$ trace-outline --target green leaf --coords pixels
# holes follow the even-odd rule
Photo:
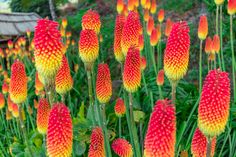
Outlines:
[[[135,111],[133,112],[134,116],[134,120],[135,122],[139,122],[139,121],[144,119],[145,115],[146,114],[142,111]]]
[[[74,141],[74,146],[73,150],[75,151],[76,156],[80,156],[84,154],[86,150],[86,144],[83,142]]]

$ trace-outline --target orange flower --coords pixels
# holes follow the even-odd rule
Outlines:
[[[47,137],[47,142],[46,140],[47,146],[47,150],[49,157],[64,156],[71,156],[72,151],[73,137],[73,129],[72,122],[69,109],[62,103],[56,103],[58,104],[54,104],[54,106],[51,110],[49,114],[48,124]]]
[[[198,127],[195,131],[195,132],[193,136],[191,147],[191,151],[193,155],[193,157],[206,157],[207,151],[207,139],[204,135],[199,129]],[[211,151],[211,156],[213,157],[214,155],[216,143],[216,138],[215,136],[212,140]]]
[[[13,48],[13,42],[10,40],[9,39],[7,45],[8,43],[8,48],[11,49]]]
[[[10,97],[13,102],[17,104],[23,103],[26,100],[27,96],[27,78],[24,65],[23,63],[19,61],[15,61],[12,66],[11,69],[11,78],[9,87],[9,91]]]
[[[137,12],[131,11],[128,16],[123,28],[122,33],[121,43],[122,51],[125,57],[127,53],[129,48],[132,46],[138,46],[138,41],[140,33],[139,33],[141,25],[139,19],[139,14]]]
[[[146,7],[145,6],[147,0],[141,0],[141,3],[142,7]]]
[[[125,16],[123,15],[117,15],[116,20],[114,35],[114,54],[117,61],[122,62],[124,61],[124,56],[122,52],[121,44],[122,32],[125,21]]]
[[[218,53],[219,53],[220,49],[220,40],[219,35],[215,34],[217,35],[214,35],[212,43],[212,52],[213,54]]]
[[[208,57],[209,62],[210,61],[214,61],[215,59],[215,54],[210,53]]]
[[[156,46],[158,42],[158,36],[157,29],[153,28],[150,38],[150,42],[151,46]]]
[[[151,7],[151,0],[146,0],[146,2],[144,8],[149,10]]]
[[[167,45],[165,50],[164,59],[164,69],[165,73],[169,80],[173,81],[177,81],[181,79],[186,74],[189,60],[190,39],[189,32],[189,28],[187,22],[179,22],[174,24],[171,32],[169,37],[168,38]]]
[[[39,133],[44,134],[47,132],[48,125],[48,121],[50,110],[50,105],[47,100],[48,99],[43,98],[42,97],[39,101],[37,112],[37,128],[39,132]]]
[[[123,10],[121,14],[125,16],[126,17],[127,17],[129,13],[128,8],[126,4],[124,4],[124,6]]]
[[[150,16],[149,15],[149,10],[148,9],[144,9],[144,21],[147,22],[148,21]]]
[[[147,34],[150,35],[151,35],[152,31],[155,27],[154,24],[155,26],[154,21],[154,20],[152,16],[150,16],[148,21],[147,24]]]
[[[139,4],[139,0],[132,0],[135,2],[133,2],[135,7],[138,8]]]
[[[19,110],[18,105],[13,103],[12,106],[12,115],[14,118],[18,118],[19,116]]]
[[[165,157],[174,157],[175,153],[176,133],[176,123],[175,108],[173,104],[171,104],[169,100],[158,100],[154,108],[149,121],[147,133],[145,138],[144,147],[144,156],[147,157]]]
[[[158,86],[162,86],[164,83],[164,71],[162,68],[158,73],[156,80],[156,82]]]
[[[10,95],[8,95],[7,103],[8,107],[8,109],[11,113],[13,109],[13,107],[14,102],[12,102],[11,98],[10,100]]]
[[[68,23],[66,18],[62,18],[62,27],[65,29],[66,28]]]
[[[169,17],[166,22],[165,33],[165,34],[168,38],[172,29],[173,23]]]
[[[37,71],[35,74],[35,88],[37,91],[41,91],[45,88],[44,87],[43,83],[39,80],[39,76],[37,75],[39,75]]]
[[[126,111],[126,107],[122,98],[118,98],[114,107],[115,113],[118,117],[122,117],[125,113]]]
[[[63,54],[62,49],[62,44],[60,32],[58,30],[58,23],[47,19],[40,19],[42,20],[38,20],[37,25],[35,28],[35,34],[34,39],[35,49],[34,53],[35,59],[35,64],[36,68],[39,73],[44,79],[47,82],[54,78],[57,72],[60,67]]]
[[[211,37],[207,37],[205,44],[205,52],[208,54],[212,52],[212,41]]]
[[[204,83],[200,101],[198,111],[198,126],[201,131],[206,135],[204,136],[212,137],[217,136],[221,133],[224,132],[225,127],[228,120],[230,103],[230,81],[228,75],[229,74],[225,72],[221,72],[218,68],[218,70],[211,70],[206,77]]]
[[[134,0],[128,0],[128,9],[129,11],[133,11],[135,7]]]
[[[99,14],[97,12],[90,9],[83,15],[82,20],[82,29],[85,30],[85,29],[94,30],[96,33],[97,34],[101,33],[100,32],[101,23]]]
[[[142,71],[146,69],[147,61],[146,63],[146,58],[143,56],[141,56],[141,69]]]
[[[66,56],[64,55],[62,59],[62,64],[56,76],[55,81],[55,86],[56,92],[62,95],[65,94],[72,89],[73,85],[73,81],[72,77],[70,73],[70,69]]]
[[[164,15],[165,17],[164,9],[160,9],[158,13],[158,20],[161,24],[164,20]]]
[[[99,51],[99,44],[98,39],[96,33],[92,30],[82,30],[80,34],[79,47],[79,54],[81,58],[81,60],[85,63],[92,63],[97,59]]]
[[[3,94],[1,92],[0,95],[0,110],[4,108],[5,104],[5,99]]]
[[[118,14],[121,14],[124,8],[124,4],[123,0],[117,0],[117,6],[116,6]]]
[[[224,3],[224,0],[214,0],[214,1],[216,5],[220,5]]]
[[[4,95],[8,93],[9,88],[7,83],[4,81],[2,85],[2,91]]]
[[[205,15],[201,15],[198,28],[198,36],[200,40],[205,40],[208,34],[208,25],[207,16]]]
[[[29,29],[27,29],[26,32],[28,38],[30,38],[31,32],[31,30]]]
[[[156,0],[152,0],[151,2],[151,6],[150,11],[152,14],[155,14],[157,9]]]
[[[37,109],[39,104],[38,103],[36,99],[34,99],[34,105],[35,109]]]
[[[112,94],[112,85],[110,73],[109,66],[106,64],[100,64],[99,63],[97,72],[96,89],[96,94],[99,102],[103,104],[107,103],[110,99]]]
[[[6,112],[6,120],[11,120],[12,119],[12,115],[10,111],[7,109]]]
[[[123,81],[124,87],[127,91],[132,93],[137,91],[139,86],[140,86],[141,80],[141,63],[140,54],[139,50],[133,47],[131,47],[128,52],[127,55],[124,66],[123,79]]]
[[[115,153],[120,157],[133,157],[133,152],[131,144],[128,144],[130,143],[126,140],[121,138],[117,138],[119,139],[114,140],[112,144],[112,148]]]
[[[88,155],[88,157],[105,157],[105,151],[104,142],[104,138],[102,130],[100,127],[95,127],[92,131],[92,133],[90,139],[91,143],[90,144]]]
[[[144,47],[144,40],[143,35],[139,35],[139,40],[138,44],[139,42],[138,46],[140,51],[142,51]]]
[[[229,15],[232,15],[236,13],[236,0],[228,0],[228,10],[227,10]]]

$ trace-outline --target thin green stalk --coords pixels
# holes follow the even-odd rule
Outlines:
[[[138,138],[137,131],[134,119],[133,112],[133,106],[132,95],[133,94],[129,93],[129,103],[130,117],[132,129],[133,136],[134,140],[134,144],[136,153],[136,157],[141,157],[140,147]]]
[[[230,37],[231,43],[232,59],[232,72],[233,88],[233,98],[234,98],[233,102],[236,103],[236,85],[235,70],[236,72],[235,63],[234,48],[234,44],[233,29],[233,18],[231,14],[230,17]]]
[[[200,47],[199,60],[199,93],[201,93],[202,89],[202,46],[203,40],[200,40]]]
[[[222,71],[221,57],[221,54],[220,53],[222,52],[218,52],[217,55],[218,56],[214,56],[218,58],[218,61],[219,67]]]
[[[143,81],[146,94],[147,96],[148,94],[148,90],[145,77],[144,75],[144,71],[142,71],[142,79]]]
[[[144,142],[143,137],[143,122],[141,121],[140,120],[139,129],[140,135],[139,133],[140,137],[141,149],[141,154],[143,154],[144,144],[143,140]]]
[[[211,157],[212,141],[212,139],[210,138],[208,138],[207,143],[207,152],[206,157]]]
[[[222,64],[221,65],[221,66],[223,70],[224,72],[225,70],[224,58],[223,47],[223,29],[222,22],[223,18],[222,9],[223,5],[221,5],[220,8],[220,42],[221,52],[220,50]]]
[[[151,90],[150,92],[150,96],[151,102],[151,108],[153,111],[154,103],[153,94]]]
[[[123,137],[122,136],[122,128],[121,121],[121,117],[119,117],[119,138]]]
[[[209,60],[207,60],[208,69],[208,73],[210,69],[209,63]]]
[[[23,115],[22,104],[18,105],[19,109],[19,113],[20,127],[22,131],[24,139],[24,141],[26,145],[27,149],[28,148],[30,155],[31,156],[33,157],[33,154],[31,148],[30,148],[28,139],[26,129],[24,124]]]
[[[172,95],[171,100],[172,98],[172,102],[175,106],[176,95],[176,92],[177,82],[173,81],[171,82],[172,90]]]
[[[217,4],[216,13],[216,34],[218,34],[218,27],[219,13],[219,6]]]
[[[160,23],[160,30],[161,34],[160,39],[158,43],[158,70],[160,70],[162,66],[162,57],[161,46],[162,32],[162,23]]]
[[[151,52],[153,65],[156,76],[157,74],[157,69],[156,64],[154,51],[154,47],[151,47]]]
[[[160,85],[158,85],[159,94],[159,98],[162,99],[163,99],[162,90]]]

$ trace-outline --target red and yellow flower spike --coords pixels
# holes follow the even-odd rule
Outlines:
[[[236,12],[236,0],[228,0],[227,10],[229,15],[234,15]]]
[[[65,30],[66,28],[68,23],[66,18],[62,18],[62,26]]]
[[[62,63],[60,68],[56,76],[55,81],[55,86],[56,92],[62,95],[65,94],[72,89],[73,85],[73,81],[72,77],[70,73],[70,69],[66,56],[64,55],[62,59]]]
[[[143,56],[141,56],[141,69],[143,72],[146,68],[147,64],[146,58]]]
[[[14,118],[18,118],[19,116],[19,109],[17,104],[12,103],[12,112],[11,110],[12,115]]]
[[[118,98],[114,107],[115,114],[119,117],[122,117],[126,112],[126,107],[122,98]]]
[[[158,41],[158,35],[156,27],[155,29],[154,27],[151,33],[150,40],[150,45],[154,47],[155,46],[157,45]]]
[[[214,0],[215,4],[218,5],[222,5],[224,2],[224,0]]]
[[[4,108],[5,104],[5,99],[3,94],[1,92],[0,95],[0,110]]]
[[[208,142],[206,136],[198,129],[200,128],[197,128],[194,133],[191,146],[191,150],[193,157],[206,157],[207,151],[207,144]],[[211,151],[211,156],[213,157],[214,155],[216,143],[216,138],[215,136],[212,140]]]
[[[138,47],[140,51],[142,51],[144,47],[144,39],[143,35],[139,35]]]
[[[121,45],[124,56],[126,56],[127,53],[129,48],[132,46],[138,46],[138,42],[140,33],[139,33],[141,25],[140,23],[139,14],[137,12],[131,11],[128,16],[124,25],[122,32]]]
[[[186,74],[188,66],[189,60],[190,39],[189,32],[189,28],[187,22],[183,21],[185,22],[179,22],[174,24],[171,32],[169,37],[168,38],[167,45],[165,50],[164,59],[164,68],[165,74],[168,78],[169,80],[173,81],[177,81],[181,79]]]
[[[92,63],[97,59],[99,51],[99,45],[98,38],[96,34],[93,30],[82,30],[80,34],[79,47],[79,53],[81,60],[85,63],[91,64]]]
[[[154,28],[155,30],[155,27],[154,20],[152,16],[150,16],[148,21],[147,24],[147,34],[150,35],[151,35],[151,34],[153,30]]]
[[[4,95],[8,93],[9,88],[8,84],[4,81],[2,85],[2,92]]]
[[[39,133],[44,134],[46,134],[48,126],[48,121],[50,110],[50,105],[47,100],[48,99],[42,98],[39,101],[37,111],[37,131],[38,129]]]
[[[39,76],[37,75],[39,75],[37,71],[35,74],[35,89],[40,92],[41,91],[45,88],[44,87],[43,83],[39,80]]]
[[[57,72],[60,67],[63,54],[62,49],[62,44],[61,37],[60,33],[58,29],[58,23],[47,19],[40,19],[42,20],[38,20],[37,25],[35,28],[35,34],[34,38],[35,52],[34,50],[35,63],[36,69],[46,82],[53,80]]]
[[[105,104],[106,103],[110,100],[112,93],[112,84],[111,79],[110,72],[108,64],[107,64],[103,63],[105,64],[100,64],[99,63],[97,72],[96,89],[96,95],[98,99],[98,100],[101,104]]]
[[[149,10],[151,7],[151,0],[146,0],[146,2],[144,8]]]
[[[9,87],[9,91],[10,97],[13,102],[17,104],[23,103],[26,100],[27,96],[27,78],[24,65],[23,63],[19,61],[15,61],[12,66],[11,69],[11,78]]]
[[[127,17],[129,13],[128,8],[126,4],[124,4],[124,6],[123,10],[121,14],[125,16],[126,17]]]
[[[121,14],[124,8],[124,4],[123,0],[117,0],[117,4],[116,7],[118,14]]]
[[[155,15],[157,8],[156,0],[152,0],[151,2],[151,6],[150,11],[153,15],[154,13]]]
[[[200,18],[198,29],[198,36],[200,40],[205,40],[208,34],[208,23],[207,16],[205,15],[201,15]]]
[[[47,142],[47,152],[49,157],[56,157],[63,156],[67,157],[71,156],[72,151],[73,137],[73,129],[72,122],[69,109],[62,103],[57,103],[56,105],[55,103],[49,114],[48,125],[47,135],[47,139],[46,144]]]
[[[95,34],[99,34],[100,33],[101,23],[99,14],[95,11],[90,9],[83,15],[82,20],[82,29],[84,30],[88,29],[86,30],[93,30],[97,33]]]
[[[115,28],[114,33],[114,47],[113,45],[114,50],[114,54],[117,61],[122,62],[124,61],[124,54],[122,52],[121,44],[122,32],[125,21],[125,16],[123,15],[117,15],[116,20]]]
[[[214,35],[212,43],[212,52],[213,54],[218,53],[219,53],[220,49],[220,40],[219,35],[215,34],[217,35]]]
[[[133,11],[135,7],[134,0],[128,0],[128,9],[129,11]]]
[[[176,118],[175,114],[176,114],[174,105],[172,104],[171,104],[170,100],[158,100],[155,106],[151,115],[145,140],[144,145],[144,156],[147,157],[174,157],[175,153],[176,133]]]
[[[7,109],[6,112],[6,120],[11,120],[12,119],[12,115],[10,111]]]
[[[12,40],[8,40],[7,45],[8,43],[8,48],[11,49],[13,48],[13,44]]]
[[[161,24],[164,20],[165,14],[164,9],[160,9],[158,13],[158,20]]]
[[[224,132],[225,127],[228,120],[230,103],[230,80],[228,76],[228,74],[229,73],[223,72],[218,69],[219,70],[211,70],[206,77],[204,83],[200,101],[198,111],[198,126],[201,131],[208,137],[212,137],[217,136],[223,132]]]
[[[141,0],[141,6],[144,8],[147,0]]]
[[[211,37],[207,37],[205,43],[205,52],[208,54],[212,52],[212,41]]]
[[[133,0],[134,1],[134,5],[137,9],[139,6],[139,0]]]
[[[149,10],[148,9],[144,9],[144,20],[146,23],[149,19],[150,15],[149,14]]]
[[[156,80],[156,82],[158,86],[162,86],[164,83],[164,71],[162,68],[158,73]]]
[[[165,33],[165,34],[168,38],[172,29],[173,23],[169,17],[166,22]]]
[[[8,109],[11,113],[12,112],[13,106],[12,104],[14,104],[10,98],[10,95],[8,95],[7,101]]]
[[[92,131],[92,133],[90,139],[91,143],[90,144],[88,155],[88,157],[105,157],[105,153],[104,138],[102,130],[100,127],[95,127]]]
[[[117,138],[119,139],[114,140],[112,144],[112,148],[115,153],[120,157],[133,157],[133,153],[132,146],[127,140],[121,138]]]
[[[139,86],[140,86],[141,80],[141,62],[140,53],[138,49],[134,47],[130,47],[128,52],[126,58],[124,66],[123,77],[123,81],[124,87],[127,91],[132,93],[137,91]]]

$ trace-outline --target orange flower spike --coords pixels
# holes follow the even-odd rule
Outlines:
[[[5,99],[3,94],[1,92],[0,95],[0,110],[4,108],[5,104]]]
[[[128,8],[128,7],[125,3],[124,5],[124,9],[123,7],[122,16],[123,14],[126,18],[127,17],[129,13]]]
[[[162,86],[164,83],[164,71],[162,68],[158,73],[156,80],[156,82],[158,86]]]
[[[123,0],[117,0],[117,4],[116,7],[118,14],[121,14],[124,8],[124,4]]]
[[[99,14],[95,11],[90,9],[91,10],[89,10],[83,15],[82,20],[82,28],[83,30],[90,29],[88,30],[93,30],[97,33],[95,34],[99,34],[100,33],[101,23]]]
[[[47,152],[49,157],[53,157],[64,156],[66,157],[71,156],[72,151],[73,137],[73,131],[72,120],[71,118],[69,109],[62,103],[56,103],[58,104],[54,104],[54,106],[51,110],[49,114],[48,125],[46,142],[47,144]]]
[[[143,35],[139,35],[139,45],[138,43],[139,46],[138,47],[140,51],[142,51],[144,47],[144,39]]]
[[[95,127],[92,131],[92,133],[90,139],[90,143],[91,141],[89,148],[88,157],[105,157],[105,153],[104,138],[102,130],[100,127]]]
[[[8,95],[7,103],[8,107],[8,109],[11,113],[13,109],[13,104],[14,104],[10,98],[10,95]]]
[[[144,20],[146,23],[149,19],[150,15],[149,14],[149,10],[148,9],[144,9]]]
[[[60,67],[63,54],[62,49],[63,45],[62,44],[61,37],[60,33],[58,29],[58,23],[47,19],[40,19],[42,20],[38,20],[37,25],[35,28],[35,34],[34,38],[35,52],[34,50],[35,64],[36,68],[39,73],[45,80],[47,82],[54,78],[57,72]]]
[[[139,50],[133,47],[131,47],[128,52],[126,58],[124,65],[123,79],[123,83],[124,87],[127,91],[132,93],[137,91],[139,86],[140,86],[141,80],[141,61],[140,54]]]
[[[212,41],[211,37],[207,37],[205,43],[205,52],[208,54],[212,52]]]
[[[173,23],[169,17],[166,22],[165,33],[165,34],[168,38],[172,29]]]
[[[158,35],[157,37],[158,33],[157,35],[157,29],[153,28],[150,38],[150,43],[152,47],[153,45],[153,47],[157,45],[158,41]]]
[[[115,114],[119,117],[122,117],[126,112],[126,107],[122,98],[118,98],[114,107]]]
[[[133,0],[134,1],[134,5],[137,9],[139,6],[139,0]]]
[[[144,8],[147,1],[148,0],[141,0],[141,6]]]
[[[153,15],[154,13],[155,15],[157,8],[156,0],[152,0],[151,2],[151,6],[150,11]]]
[[[65,55],[64,55],[62,59],[62,64],[56,76],[55,81],[55,86],[56,92],[62,95],[65,94],[71,90],[73,86],[73,79],[70,72],[70,68],[68,62],[68,61]]]
[[[6,112],[6,120],[11,120],[12,119],[12,115],[10,111],[7,109]]]
[[[11,69],[11,78],[9,87],[9,91],[10,97],[13,102],[17,104],[23,103],[26,100],[27,96],[27,78],[24,65],[23,63],[19,61],[15,61],[12,66]]]
[[[128,0],[128,9],[129,11],[133,11],[135,7],[134,0]]]
[[[40,80],[38,75],[39,75],[37,71],[35,74],[35,89],[38,91],[42,91],[44,89],[44,85],[43,84]]]
[[[68,23],[66,18],[62,18],[62,26],[65,30],[66,28]]]
[[[11,49],[13,48],[13,44],[12,40],[8,40],[8,44],[7,42],[8,46],[8,48]]]
[[[141,69],[143,72],[146,68],[147,64],[146,58],[143,56],[141,56]]]
[[[155,28],[154,20],[152,16],[150,16],[148,21],[147,24],[147,34],[150,36],[152,32],[153,28],[154,30]]]
[[[13,103],[12,106],[12,115],[14,118],[18,118],[19,116],[19,110],[18,105]]]
[[[203,132],[205,136],[210,137],[212,137],[217,136],[223,132],[224,132],[225,127],[228,120],[230,103],[230,80],[228,76],[228,73],[224,72],[221,72],[219,68],[218,70],[211,70],[206,77],[204,83],[200,101],[198,111],[198,125],[199,129]]]
[[[4,81],[2,85],[2,92],[4,95],[8,93],[9,88],[8,84]]]
[[[121,138],[117,138],[119,139],[114,140],[112,144],[112,148],[115,153],[120,157],[133,157],[133,153],[132,146],[127,140]]]
[[[131,11],[128,16],[124,25],[122,32],[121,45],[124,56],[126,56],[127,53],[129,48],[132,46],[138,46],[138,41],[140,33],[139,33],[141,25],[140,23],[139,14],[137,12]]]
[[[218,5],[222,5],[224,2],[224,0],[214,0],[215,4]]]
[[[236,0],[228,0],[227,10],[229,15],[234,15],[236,12]]]
[[[101,104],[105,104],[105,103],[109,102],[110,99],[112,94],[112,85],[110,73],[109,66],[106,64],[100,64],[99,63],[97,72],[96,89],[96,93],[98,100]]]
[[[29,29],[27,29],[26,32],[28,38],[30,38],[31,32],[31,30]]]
[[[30,115],[34,114],[33,113],[33,111],[31,107],[32,106],[28,106],[27,110]]]
[[[203,133],[198,129],[200,128],[197,128],[194,133],[191,146],[191,150],[193,157],[206,157],[207,151],[207,139]],[[212,140],[211,152],[211,156],[213,157],[214,155],[216,143],[216,138],[215,136]]]
[[[200,40],[205,40],[208,34],[208,23],[207,16],[205,15],[201,15],[198,28],[198,36]]]
[[[210,61],[214,61],[215,59],[215,54],[210,53],[208,56],[208,60]]]
[[[158,20],[161,24],[164,20],[165,14],[164,9],[160,9],[158,13]]]
[[[174,24],[171,32],[169,37],[168,38],[167,45],[165,50],[164,59],[164,68],[165,74],[169,80],[173,81],[177,81],[181,79],[186,74],[188,66],[189,60],[190,39],[189,32],[189,28],[187,22],[179,22]]]
[[[149,121],[147,133],[145,138],[144,147],[144,156],[147,157],[168,157],[174,157],[175,153],[176,133],[176,116],[175,108],[173,104],[171,104],[170,100],[158,100],[154,108]]]
[[[159,23],[156,28],[157,35],[158,43],[161,38],[161,28]]]
[[[220,49],[220,40],[219,35],[215,34],[217,35],[214,35],[212,43],[212,52],[213,54],[218,53],[219,53]]]
[[[34,99],[34,105],[35,109],[38,109],[39,104],[38,103],[36,99]]]
[[[48,99],[42,98],[39,101],[37,111],[37,128],[39,132],[39,133],[44,134],[47,132],[48,125],[48,121],[50,110],[50,105],[47,100]]]
[[[99,45],[98,38],[96,34],[93,30],[82,30],[80,34],[80,39],[78,45],[79,43],[79,54],[81,58],[81,60],[85,63],[92,63],[97,59],[99,51]]]
[[[149,10],[151,7],[151,0],[146,0],[146,4],[145,4],[144,8]]]
[[[122,52],[121,44],[122,32],[125,21],[125,16],[123,15],[117,15],[116,20],[115,28],[114,33],[114,47],[113,45],[114,50],[114,54],[117,61],[122,62],[124,61],[124,56]]]

